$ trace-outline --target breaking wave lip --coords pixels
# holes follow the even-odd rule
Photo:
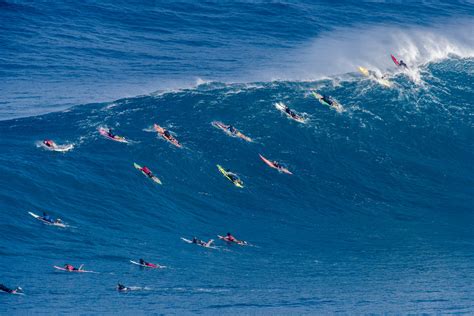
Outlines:
[[[282,63],[263,72],[260,76],[280,80],[313,81],[344,75],[355,71],[359,65],[374,70],[380,74],[389,71],[396,74],[395,66],[390,59],[390,53],[405,61],[412,68],[405,73],[416,83],[420,83],[420,67],[433,62],[439,62],[454,56],[460,58],[474,58],[474,39],[472,35],[473,19],[466,18],[447,23],[440,21],[434,26],[409,26],[402,29],[400,25],[380,25],[352,28],[341,28],[318,37],[300,48],[296,49],[282,57]]]
[[[139,93],[133,93],[133,86],[126,88],[127,84],[120,83],[123,89],[116,89],[115,93],[108,94],[108,100],[99,96],[89,95],[87,100],[82,100],[85,95],[75,97],[71,96],[75,103],[53,105],[46,107],[40,107],[35,110],[19,111],[14,115],[0,116],[0,120],[8,120],[18,118],[35,116],[65,110],[79,104],[88,104],[96,102],[108,102],[119,99],[148,95],[157,96],[192,89],[214,88],[218,86],[263,84],[275,81],[310,82],[330,79],[336,84],[342,81],[353,80],[352,74],[358,66],[364,66],[380,74],[388,72],[393,75],[400,73],[390,59],[390,54],[394,54],[397,58],[403,59],[411,68],[403,72],[416,84],[423,84],[422,76],[423,66],[433,62],[439,62],[453,56],[460,58],[474,58],[474,39],[470,31],[474,23],[473,18],[464,18],[451,22],[437,21],[433,26],[405,26],[402,30],[400,25],[383,25],[359,26],[351,28],[341,28],[325,33],[300,47],[276,52],[274,57],[252,72],[244,68],[241,74],[228,74],[226,78],[216,74],[215,78],[187,75],[187,78],[163,80],[151,78],[149,83],[139,87]]]

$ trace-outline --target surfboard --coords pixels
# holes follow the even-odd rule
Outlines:
[[[366,68],[360,66],[358,67],[359,73],[360,71],[363,75],[368,77],[369,75],[369,70]]]
[[[391,56],[390,54],[391,58],[396,65],[399,66],[400,66],[400,64],[398,60],[394,57],[395,56],[391,54]]]

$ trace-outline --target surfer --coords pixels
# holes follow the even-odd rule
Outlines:
[[[111,138],[116,138],[116,135],[114,135],[111,128],[107,128],[106,130],[107,136],[109,136]]]
[[[229,177],[232,182],[238,181],[240,179],[237,177],[238,176],[229,170],[231,169],[226,169],[227,176]]]
[[[273,164],[275,168],[279,169],[279,170],[283,168],[283,167],[279,162],[275,161],[273,161],[272,164]]]
[[[406,68],[407,70],[408,68],[408,67],[406,63],[405,64],[403,60],[400,60],[399,62],[399,66],[402,67]]]
[[[192,243],[204,246],[206,243],[203,241],[197,238],[198,237],[193,237],[192,242]]]
[[[227,169],[226,171],[225,169],[228,178],[234,183],[242,184],[242,182],[238,176],[234,173],[229,170],[231,169]]]
[[[148,176],[148,177],[152,178],[153,176],[152,172],[151,171],[148,167],[144,166],[143,166],[140,170]]]
[[[172,143],[179,147],[181,146],[181,145],[176,138],[172,136],[170,132],[168,130],[164,130],[163,135],[163,137]]]
[[[230,242],[238,242],[238,241],[229,231],[226,235],[225,240],[229,241]]]
[[[227,242],[238,243],[236,244],[243,245],[247,245],[247,242],[245,241],[239,240],[233,236],[230,232],[228,232],[225,237],[219,236],[219,238]]]
[[[214,240],[212,239],[210,239],[207,243],[195,237],[193,237],[192,242],[194,244],[195,244],[205,247],[210,247]]]
[[[227,129],[230,133],[234,135],[237,134],[237,130],[234,126],[230,125],[229,126],[228,124]]]
[[[56,146],[56,144],[51,140],[45,140],[44,139],[43,144],[46,146],[50,148],[55,148]]]
[[[43,212],[42,220],[43,218],[43,220],[51,223],[55,223],[55,220],[49,215],[45,212]]]
[[[20,293],[22,292],[22,288],[20,287],[15,288],[17,289],[11,289],[2,284],[0,284],[0,291],[1,291],[11,294],[15,294]]]
[[[321,101],[322,100],[327,103],[327,104],[332,105],[334,102],[331,97],[326,95],[322,95]]]
[[[127,291],[131,289],[125,286],[119,282],[118,282],[117,286],[117,290],[120,291]]]
[[[154,124],[154,128],[156,132],[160,135],[166,140],[178,147],[181,147],[181,145],[173,135],[167,130],[160,126],[156,124]]]
[[[156,268],[157,266],[157,265],[147,262],[143,259],[139,259],[139,263],[142,265],[149,267]]]
[[[76,268],[73,266],[69,264],[65,264],[64,267],[64,269],[70,272],[74,271],[78,271],[81,269]]]
[[[297,114],[286,105],[282,104],[284,105],[284,112],[290,116],[292,118],[296,120],[302,120],[303,118]]]
[[[43,212],[43,216],[40,218],[47,222],[54,224],[63,224],[62,220],[59,218],[56,219],[56,220],[45,212]]]

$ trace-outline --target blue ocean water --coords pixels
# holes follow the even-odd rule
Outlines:
[[[54,314],[154,313],[175,314],[384,314],[474,314],[473,148],[474,51],[472,2],[358,2],[354,1],[228,2],[103,2],[63,3],[4,1],[0,3],[0,92],[0,208],[5,219],[0,227],[0,284],[23,287],[25,296],[0,295],[1,314],[49,313]],[[253,245],[245,247],[217,242],[219,250],[205,249],[184,243],[179,237],[210,239],[229,231]],[[210,124],[217,120],[232,124],[254,140],[251,144],[228,136]],[[47,211],[72,226],[65,229],[44,225],[27,214]],[[387,88],[356,73],[359,65],[387,75],[394,87]],[[170,129],[184,146],[181,150],[160,139],[152,129],[154,122]],[[308,118],[306,125],[288,119],[275,109],[274,103],[282,101]],[[341,114],[323,105],[309,93],[312,89],[333,96],[345,109]],[[218,163],[240,175],[246,187],[238,190],[216,170]],[[50,152],[38,145],[45,138],[76,146],[67,153]],[[97,129],[107,125],[131,141],[128,145],[111,141],[99,136]],[[71,274],[54,271],[53,265],[81,265],[100,274]],[[133,162],[148,166],[164,183],[160,187],[133,169]],[[294,175],[281,174],[262,163],[259,154],[284,163]],[[140,258],[168,266],[160,270],[142,270],[128,262]],[[390,58],[391,53],[405,60],[411,68],[406,72],[396,69]],[[142,289],[120,294],[114,289],[118,281]]]

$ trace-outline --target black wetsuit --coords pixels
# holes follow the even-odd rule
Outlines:
[[[4,285],[2,284],[0,284],[0,290],[8,293],[13,293],[15,290],[10,289]]]
[[[128,288],[121,284],[118,284],[117,287],[118,291],[123,291],[128,290]]]
[[[329,97],[325,96],[324,97],[323,95],[322,100],[330,105],[332,105],[333,102],[332,101]]]
[[[233,126],[229,126],[228,129],[228,131],[232,134],[236,134],[237,132],[237,131]]]

